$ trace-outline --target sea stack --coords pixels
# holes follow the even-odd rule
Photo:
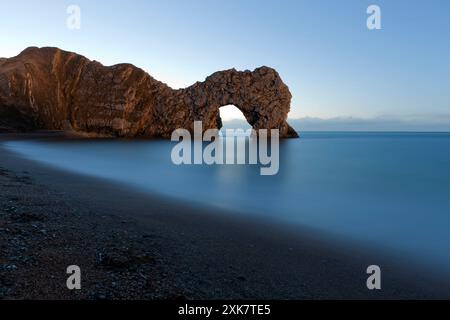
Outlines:
[[[126,137],[156,137],[169,138],[175,129],[184,128],[192,131],[194,121],[202,121],[204,130],[215,128],[220,129],[222,125],[219,108],[226,105],[234,105],[242,111],[249,124],[256,130],[263,129],[279,129],[281,138],[297,137],[297,133],[286,122],[290,107],[292,97],[288,87],[284,84],[276,70],[264,66],[251,71],[238,71],[234,69],[216,72],[203,81],[186,88],[175,90],[155,79],[141,69],[130,64],[120,64],[112,66],[104,66],[96,61],[92,61],[81,55],[56,48],[47,47],[41,48],[31,47],[26,49],[17,56],[8,59],[0,58],[0,128],[25,131],[38,130],[69,130],[101,136]]]

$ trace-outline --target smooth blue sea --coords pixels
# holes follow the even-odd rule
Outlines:
[[[351,240],[387,249],[410,258],[422,261],[446,271],[450,271],[450,133],[304,132],[301,139],[285,140],[280,142],[280,163],[279,174],[272,176],[261,176],[259,165],[174,165],[171,160],[171,151],[175,143],[159,140],[81,140],[41,139],[9,141],[4,145],[24,157],[70,171],[110,179],[149,192],[156,193],[182,200],[243,212],[254,217],[264,217],[292,227],[304,226],[319,230]]]

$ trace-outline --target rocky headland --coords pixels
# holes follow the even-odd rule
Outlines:
[[[0,58],[0,131],[18,130],[22,131],[43,130],[67,130],[94,135],[120,137],[157,137],[168,138],[175,129],[184,128],[192,131],[194,121],[203,121],[203,130],[222,127],[219,108],[226,105],[234,105],[242,111],[249,124],[256,130],[263,129],[279,129],[282,138],[297,137],[297,133],[286,122],[291,102],[291,92],[275,70],[268,67],[261,67],[251,71],[238,71],[234,69],[217,72],[187,88],[176,90],[157,80],[141,69],[129,64],[120,64],[112,66],[105,66],[96,61],[92,61],[81,55],[49,47],[40,48],[32,47],[26,49],[17,56],[8,59]]]

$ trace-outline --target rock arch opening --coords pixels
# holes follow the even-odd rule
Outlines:
[[[252,128],[252,127],[248,122],[242,111],[237,108],[236,106],[232,105],[227,105],[219,108],[219,115],[221,120],[222,126],[220,129],[223,134],[227,129],[241,129],[245,131]]]

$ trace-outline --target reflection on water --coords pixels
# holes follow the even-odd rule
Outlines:
[[[344,235],[350,238],[399,250],[410,254],[412,258],[433,261],[450,270],[450,170],[450,134],[390,133],[303,133],[302,139],[286,140],[280,143],[280,172],[274,176],[260,176],[258,165],[232,165],[214,166],[198,165],[174,166],[171,161],[171,150],[174,144],[168,141],[92,140],[55,140],[11,141],[6,143],[7,147],[29,158],[69,170],[116,180],[143,189],[178,198],[273,218],[292,225],[301,224]]]

